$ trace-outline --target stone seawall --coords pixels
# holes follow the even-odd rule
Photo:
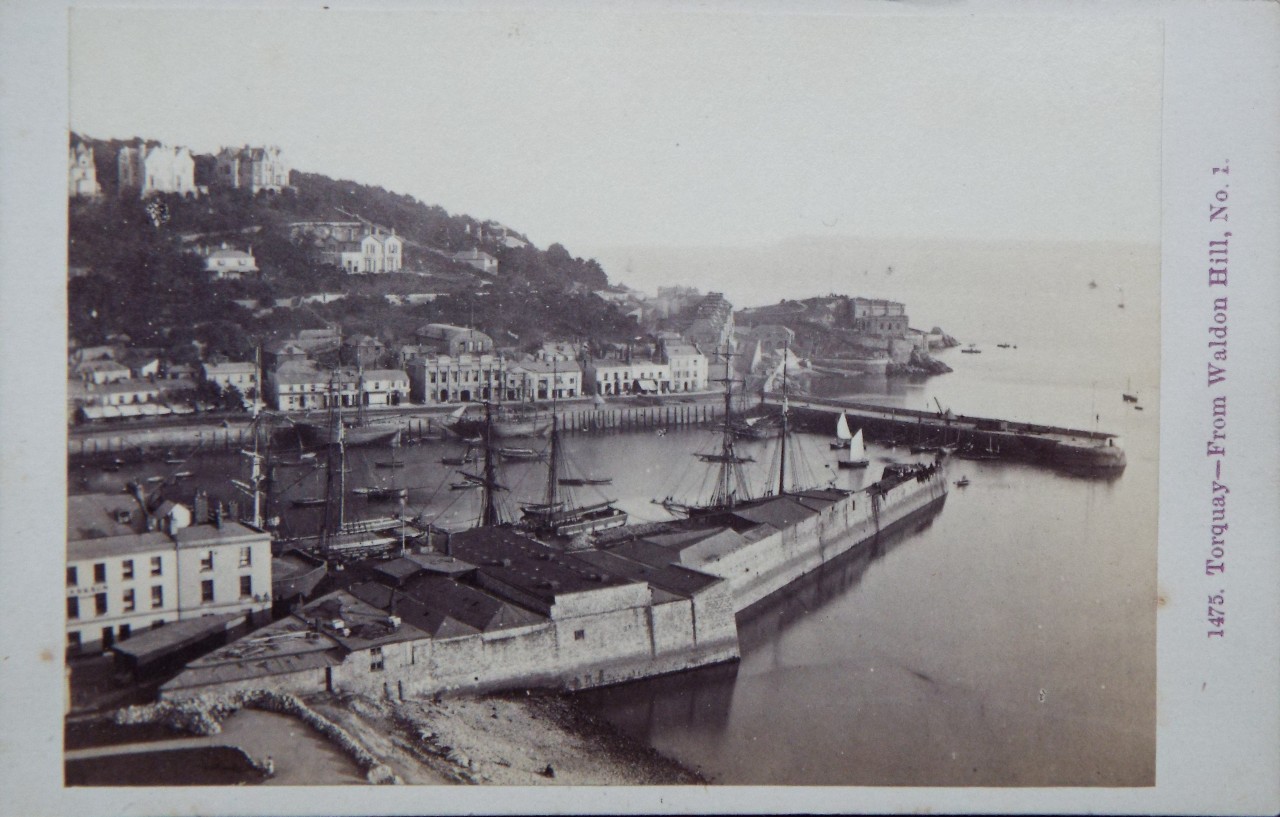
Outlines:
[[[772,534],[697,569],[724,578],[733,590],[735,612],[739,612],[767,597],[840,555],[888,531],[908,517],[944,500],[947,494],[945,471],[941,471],[923,484],[910,480],[891,489],[882,497],[873,498],[866,493],[853,494],[798,525]]]

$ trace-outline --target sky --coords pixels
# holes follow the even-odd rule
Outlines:
[[[208,152],[227,144],[279,144],[298,169],[384,186],[456,212],[503,221],[543,246],[558,240],[579,255],[617,246],[747,246],[809,235],[1014,241],[1065,240],[1157,243],[1159,239],[1161,29],[1155,23],[1117,17],[969,16],[913,10],[892,16],[648,11],[533,10],[176,10],[99,7],[72,10],[70,52],[70,124],[74,131],[99,138],[146,136]]]

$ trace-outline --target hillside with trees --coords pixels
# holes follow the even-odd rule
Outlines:
[[[639,332],[634,320],[591,293],[608,285],[608,278],[597,261],[575,257],[564,247],[508,246],[483,233],[485,222],[378,187],[294,170],[289,190],[252,196],[244,191],[214,187],[199,197],[161,195],[142,200],[115,190],[115,156],[128,142],[77,138],[93,146],[105,194],[93,199],[69,200],[69,330],[72,342],[87,346],[126,336],[131,346],[159,349],[178,361],[218,352],[243,360],[258,342],[334,322],[348,334],[359,332],[390,340],[408,337],[417,326],[430,321],[470,324],[492,335],[499,344],[525,348],[552,336],[605,342],[630,340]],[[293,235],[290,224],[302,221],[358,221],[394,230],[405,242],[403,273],[353,276],[323,262],[309,237]],[[222,244],[251,249],[261,272],[239,281],[214,281],[197,249]],[[499,259],[499,274],[488,275],[451,259],[452,253],[479,248]],[[340,293],[346,297],[328,303],[267,310],[277,301],[320,292]],[[386,296],[433,292],[433,302],[396,306]]]

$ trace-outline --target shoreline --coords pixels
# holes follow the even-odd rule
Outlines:
[[[568,694],[544,691],[476,695],[390,702],[359,696],[313,698],[307,704],[359,740],[406,784],[521,785],[705,785],[709,782],[699,774],[583,710]]]
[[[633,738],[578,705],[569,694],[543,690],[394,701],[355,695],[276,696],[263,690],[230,707],[224,701],[208,700],[194,706],[126,708],[99,720],[101,731],[74,740],[75,748],[64,746],[64,763],[74,759],[92,776],[94,760],[108,766],[153,744],[157,752],[175,751],[177,747],[215,745],[252,753],[233,738],[218,740],[223,726],[243,710],[273,712],[292,721],[364,769],[366,782],[422,785],[708,785],[704,776]],[[329,785],[344,783],[312,772],[291,771],[286,785]],[[145,785],[186,785],[159,781]]]

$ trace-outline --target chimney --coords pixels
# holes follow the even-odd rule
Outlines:
[[[219,502],[214,512],[214,523],[217,528],[221,530],[223,523],[223,508],[221,503]]]
[[[207,492],[200,491],[195,494],[194,501],[194,506],[193,523],[198,525],[209,521],[209,502]]]

